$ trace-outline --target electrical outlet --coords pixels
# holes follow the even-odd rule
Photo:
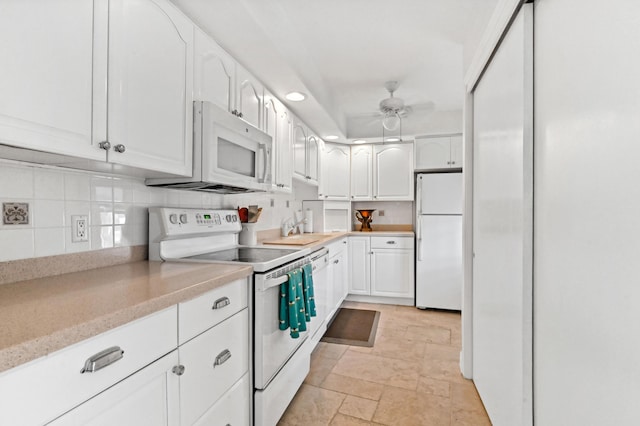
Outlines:
[[[379,210],[378,213],[379,216],[381,217],[385,216],[385,211],[383,210]]]
[[[88,216],[84,215],[71,215],[72,233],[72,242],[84,242],[88,241]]]

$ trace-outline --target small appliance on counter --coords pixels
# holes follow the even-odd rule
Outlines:
[[[372,218],[373,212],[377,209],[361,209],[356,211],[355,216],[362,225],[360,231],[363,232],[372,232],[371,224],[373,217]]]

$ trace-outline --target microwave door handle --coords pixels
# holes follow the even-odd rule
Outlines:
[[[259,144],[258,150],[263,152],[262,159],[263,159],[262,170],[262,176],[258,178],[258,182],[261,183],[265,183],[266,179],[267,171],[267,152],[266,145],[264,144]]]

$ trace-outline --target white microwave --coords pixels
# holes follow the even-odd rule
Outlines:
[[[178,189],[203,191],[218,193],[235,193],[265,191],[270,190],[272,177],[271,168],[272,142],[271,136],[249,124],[240,118],[210,102],[196,101],[194,105],[194,146],[193,173],[191,178],[155,178],[145,180],[148,186],[159,186]]]

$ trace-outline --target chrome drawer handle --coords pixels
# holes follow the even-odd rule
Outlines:
[[[214,303],[212,307],[213,310],[218,309],[220,309],[226,306],[230,305],[230,299],[227,297],[223,297],[218,299],[214,302]]]
[[[123,358],[124,351],[118,346],[114,346],[99,352],[87,359],[83,368],[79,373],[89,373],[97,371],[114,363],[119,360]]]
[[[332,263],[337,264],[339,263],[339,259],[336,260]]]
[[[231,358],[231,352],[227,349],[226,349],[220,353],[215,359],[213,366],[214,368],[217,366],[221,365]]]
[[[387,241],[386,244],[396,244],[396,241]]]

